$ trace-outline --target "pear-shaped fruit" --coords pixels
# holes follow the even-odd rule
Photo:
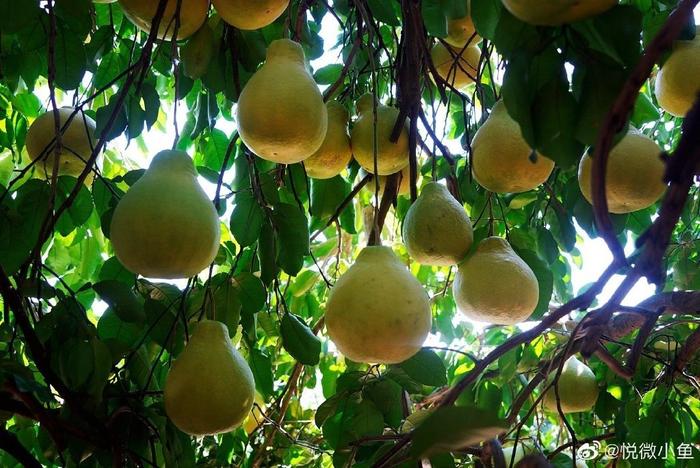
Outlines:
[[[347,110],[338,101],[332,101],[326,104],[328,115],[328,123],[327,132],[324,140],[320,148],[310,157],[304,161],[304,166],[308,175],[313,178],[320,179],[328,179],[340,174],[348,165],[352,157],[352,152],[350,144],[350,139],[347,132],[348,116]]]
[[[539,288],[537,278],[530,268],[513,250],[506,240],[498,237],[490,237],[481,241],[473,255],[461,264],[453,282],[453,295],[459,310],[471,319],[501,325],[512,325],[525,321],[536,308],[539,298]]]
[[[561,408],[564,413],[572,413],[586,411],[592,408],[596,403],[599,391],[596,381],[595,375],[591,369],[572,355],[565,363],[561,374],[557,384]],[[544,396],[543,401],[544,406],[551,411],[556,412],[557,408],[556,395],[554,387],[551,387]]]
[[[554,167],[553,161],[537,153],[533,163],[533,151],[523,137],[518,123],[511,118],[503,102],[499,101],[494,106],[491,113],[486,121],[475,134],[472,144],[472,165],[473,176],[479,184],[488,190],[498,193],[516,193],[532,190],[547,180]]]
[[[229,431],[241,425],[250,412],[255,398],[255,384],[253,375],[247,363],[233,345],[229,337],[229,331],[223,323],[217,321],[203,320],[195,328],[186,347],[173,363],[166,379],[164,390],[164,399],[166,414],[179,429],[188,434],[198,436],[218,434]]]
[[[171,39],[175,31],[176,20],[175,16],[177,11],[178,1],[181,1],[177,39],[182,40],[194,34],[202,25],[205,21],[209,10],[209,0],[168,0],[158,30],[158,38],[167,40]],[[145,32],[149,32],[160,0],[118,0],[126,16],[136,26]]]
[[[472,45],[463,50],[450,48],[439,42],[431,49],[431,58],[438,74],[442,79],[453,86],[458,89],[462,89],[474,82],[477,77],[479,64],[481,56],[481,51],[478,46]]]
[[[65,107],[58,109],[60,127],[63,131],[61,139],[62,148],[59,154],[59,175],[79,176],[85,168],[85,162],[90,158],[93,147],[96,143],[95,134],[96,125],[94,120],[81,112],[74,109]],[[42,159],[36,163],[36,173],[42,177],[51,177],[54,168],[56,136],[54,115],[53,111],[48,111],[37,118],[28,129],[25,142],[28,155],[33,160]],[[92,178],[92,173],[86,181],[90,182]]]
[[[665,190],[666,186],[663,179],[665,170],[665,166],[660,157],[662,150],[655,142],[645,135],[630,127],[629,131],[612,150],[609,155],[606,174],[606,193],[609,212],[615,213],[627,213],[646,208],[654,204],[661,196]],[[591,177],[593,160],[588,153],[581,159],[578,176],[581,192],[588,201],[592,203]]]
[[[659,105],[669,113],[675,116],[682,117],[688,112],[700,93],[700,33],[691,41],[677,41],[671,54],[662,67],[657,75],[655,85],[655,92]]]
[[[421,194],[409,209],[405,217],[402,232],[404,242],[409,255],[416,261],[424,265],[447,266],[456,264],[463,260],[467,254],[473,242],[473,234],[471,222],[464,208],[449,192],[446,187],[436,182],[430,182],[422,190]]]
[[[405,124],[396,143],[391,142],[390,138],[400,110],[377,103],[376,114],[376,143],[377,175],[389,175],[395,173],[409,165],[408,125]],[[357,101],[356,106],[359,116],[352,130],[351,138],[353,154],[358,163],[368,172],[374,174],[375,169],[374,158],[375,147],[374,143],[375,129],[373,95],[365,94]]]
[[[460,18],[454,18],[448,19],[448,34],[444,40],[451,46],[460,50],[469,42],[472,45],[476,45],[481,39],[476,33],[475,27],[471,17],[471,0],[466,0],[466,7],[467,15]]]
[[[419,351],[431,328],[431,309],[428,295],[420,283],[409,271],[389,247],[369,246],[361,251],[355,262],[340,278],[331,290],[326,305],[325,322],[329,336],[340,352],[353,361],[373,363],[399,363],[409,358]]]
[[[149,168],[121,199],[114,212],[110,230],[111,240],[117,257],[126,268],[143,276],[157,278],[186,278],[195,275],[211,264],[218,251],[220,240],[219,218],[213,204],[199,185],[193,163],[190,157],[184,152],[167,150],[159,153],[154,157]]]
[[[183,65],[185,75],[193,79],[198,79],[205,75],[216,50],[216,35],[207,21],[202,26],[188,41],[181,49],[181,58]]]
[[[282,15],[289,5],[289,0],[212,0],[213,6],[225,22],[239,29],[246,30],[253,30],[265,27],[273,22]]]
[[[516,17],[525,22],[536,25],[541,25],[554,26],[578,21],[598,15],[608,10],[618,3],[619,0],[502,0],[503,5]]]
[[[264,65],[251,77],[240,95],[237,112],[239,132],[242,140],[255,154],[262,158],[276,163],[291,164],[307,159],[321,147],[327,131],[328,114],[318,87],[306,68],[304,52],[300,44],[286,39],[272,41],[267,51],[267,59]]]

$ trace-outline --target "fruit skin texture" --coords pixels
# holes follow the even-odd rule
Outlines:
[[[180,55],[183,65],[185,75],[193,79],[198,79],[205,75],[216,50],[216,37],[214,31],[206,21],[202,26],[189,40],[186,45],[182,47]]]
[[[608,10],[618,3],[618,0],[502,0],[503,5],[516,17],[522,21],[536,25],[555,26],[582,20],[598,15]]]
[[[350,143],[350,139],[347,132],[348,114],[347,110],[338,101],[332,101],[326,104],[328,115],[328,121],[327,132],[320,148],[310,157],[304,161],[304,166],[309,177],[320,179],[326,179],[334,177],[338,175],[347,167],[352,157],[352,151]]]
[[[328,120],[328,113],[321,94],[314,80],[306,69],[304,52],[298,43],[284,39],[272,41],[268,49],[266,62],[250,79],[241,93],[238,103],[237,117],[240,136],[245,144],[259,157],[276,163],[291,164],[307,159],[320,148],[326,135]]]
[[[666,185],[663,180],[665,169],[664,164],[659,156],[662,151],[658,145],[648,137],[631,128],[627,135],[611,150],[607,164],[606,181],[606,192],[609,212],[614,213],[627,213],[646,208],[654,204],[661,196],[666,189]],[[593,159],[588,153],[582,159],[579,165],[578,179],[581,192],[588,201],[592,203],[591,179]]]
[[[62,149],[59,155],[59,175],[67,175],[78,177],[84,170],[86,161],[90,158],[92,151],[92,144],[96,144],[95,133],[96,124],[94,120],[78,111],[64,130],[62,137]],[[35,160],[45,154],[45,158],[36,164],[37,172],[41,177],[50,178],[53,172],[54,163],[55,131],[54,116],[53,111],[48,111],[37,118],[28,129],[26,137],[26,146],[27,152],[31,159]],[[62,130],[75,109],[65,107],[58,109],[60,126]],[[93,176],[91,173],[86,180],[88,182],[92,180]]]
[[[489,117],[476,133],[472,143],[473,156],[472,163],[473,176],[480,185],[488,190],[498,193],[517,193],[532,190],[547,180],[554,167],[554,161],[538,154],[534,164],[530,159],[532,150],[523,137],[519,126],[515,120],[511,118],[503,102],[499,101],[495,104]]]
[[[353,361],[360,362],[389,364],[402,362],[419,351],[431,328],[431,310],[428,295],[420,283],[409,271],[389,247],[377,246],[368,246],[360,252],[355,262],[340,278],[331,290],[326,306],[325,321],[329,336],[341,353]]]
[[[700,34],[691,41],[678,41],[675,45],[673,51],[658,73],[655,82],[655,94],[660,106],[669,113],[678,117],[682,117],[686,115],[700,92]]]
[[[227,23],[239,29],[246,30],[253,30],[265,27],[273,22],[282,15],[289,5],[289,0],[212,0],[212,4],[223,20]]]
[[[155,156],[149,168],[122,198],[115,209],[111,224],[110,235],[116,256],[127,269],[143,276],[157,278],[187,278],[199,273],[211,263],[216,255],[220,241],[220,231],[218,215],[213,205],[197,181],[193,162],[185,152],[165,150]]]
[[[377,175],[389,175],[397,172],[409,165],[408,126],[405,124],[396,143],[390,141],[391,134],[399,113],[398,109],[382,105],[377,102],[377,119],[376,123],[377,147]],[[352,130],[351,139],[353,154],[358,163],[369,173],[374,173],[374,124],[373,97],[369,94],[365,94],[358,100],[356,105],[359,116]]]
[[[590,410],[596,403],[599,392],[595,375],[591,369],[572,355],[564,365],[558,383],[558,390],[562,411],[567,414],[570,413],[581,412]],[[553,386],[545,395],[543,401],[544,407],[553,412],[558,412],[557,408],[556,395]]]
[[[527,264],[515,253],[506,240],[498,237],[490,237],[483,240],[478,246],[476,252],[461,264],[453,282],[453,295],[459,310],[471,319],[498,325],[513,325],[524,321],[532,314],[539,300],[539,288],[537,278]]]
[[[460,54],[461,50],[449,49],[443,43],[437,42],[431,50],[431,58],[438,74],[441,78],[459,90],[473,83],[477,75],[481,55],[481,51],[477,46],[473,45],[469,46]]]
[[[180,11],[180,22],[177,39],[182,40],[194,34],[202,25],[205,21],[209,10],[209,0],[182,0]],[[118,0],[126,16],[136,26],[145,32],[149,32],[160,0]],[[158,38],[168,40],[172,39],[175,27],[175,16],[178,0],[168,0],[163,17],[159,25]]]
[[[473,242],[473,232],[470,220],[462,205],[454,198],[444,186],[436,182],[430,182],[423,189],[420,195],[409,209],[405,217],[402,230],[403,239],[409,255],[416,261],[424,265],[447,266],[459,263],[467,254]]]
[[[165,413],[179,429],[188,434],[196,436],[210,435],[227,432],[239,426],[250,413],[255,397],[255,384],[253,375],[246,361],[232,344],[227,327],[223,323],[204,319],[198,324],[184,350],[173,363],[166,379],[164,390]]]

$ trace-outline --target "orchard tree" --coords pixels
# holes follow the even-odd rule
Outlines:
[[[0,422],[0,466],[284,466],[363,467],[700,466],[700,267],[700,99],[700,43],[692,15],[698,0],[214,0],[0,0]],[[649,297],[630,306],[630,291],[644,280],[653,285]],[[572,284],[581,265],[600,269],[587,285]],[[588,238],[602,238],[613,260],[604,265]]]

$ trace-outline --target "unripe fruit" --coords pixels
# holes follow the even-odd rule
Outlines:
[[[223,323],[204,319],[194,330],[186,347],[173,363],[166,379],[164,391],[164,399],[166,414],[179,429],[188,434],[196,436],[211,435],[227,432],[241,425],[250,412],[255,398],[255,384],[253,375],[247,363],[233,345],[229,337],[229,331]]]
[[[377,175],[389,175],[397,172],[409,165],[408,127],[406,123],[402,129],[398,139],[395,143],[390,140],[391,135],[400,110],[377,103],[376,114],[376,143]],[[369,173],[375,173],[374,155],[375,127],[373,96],[365,93],[358,101],[356,106],[359,116],[352,130],[351,138],[353,154],[358,163]]]
[[[347,110],[338,101],[332,101],[326,104],[328,115],[328,123],[327,132],[320,148],[310,157],[304,161],[305,170],[309,177],[320,179],[328,179],[340,174],[348,165],[352,157],[352,152],[350,143],[350,139],[347,132],[348,114]]]
[[[554,167],[553,161],[541,155],[537,155],[534,162],[532,158],[533,152],[523,137],[519,126],[515,120],[511,118],[503,102],[499,101],[495,104],[489,117],[476,133],[472,142],[472,148],[473,152],[472,163],[473,176],[479,184],[488,190],[498,193],[516,193],[532,190],[547,180]]]
[[[665,166],[660,157],[661,149],[653,140],[631,127],[629,132],[611,151],[607,162],[606,179],[606,195],[609,212],[614,213],[627,213],[637,211],[653,205],[661,196],[666,189],[666,185],[663,179],[665,170]],[[584,197],[592,204],[592,194],[591,179],[593,159],[587,153],[580,162],[578,176],[580,189]]]
[[[250,79],[241,93],[238,101],[237,116],[240,138],[258,156],[269,161],[284,164],[292,164],[305,160],[320,148],[326,135],[328,122],[328,113],[321,94],[315,82],[306,68],[304,52],[300,44],[286,39],[272,41],[268,49],[266,62]]]
[[[181,0],[179,15],[179,25],[177,39],[182,40],[194,34],[202,25],[205,21],[209,10],[209,0]],[[149,32],[159,4],[159,0],[118,0],[126,16],[137,27],[145,32]],[[158,39],[171,40],[175,31],[178,0],[168,0],[158,30]]]
[[[464,208],[448,191],[444,186],[436,182],[430,182],[423,189],[420,195],[410,208],[405,216],[402,232],[404,242],[409,255],[416,261],[424,265],[445,266],[453,265],[463,260],[472,245],[473,237],[472,225]]]
[[[59,167],[58,174],[78,177],[85,168],[85,162],[90,158],[93,147],[96,143],[95,134],[96,125],[94,120],[78,110],[66,107],[58,109],[60,127],[63,131],[61,139],[62,148],[59,154]],[[56,136],[54,115],[53,111],[48,111],[40,116],[30,125],[25,142],[28,155],[33,160],[42,159],[36,163],[36,173],[42,177],[50,178],[54,169]],[[91,173],[85,182],[90,182],[93,177]],[[68,122],[72,115],[72,119]]]
[[[220,231],[218,215],[213,204],[197,182],[197,177],[192,160],[186,153],[179,151],[162,151],[155,156],[149,168],[122,198],[115,209],[111,223],[110,234],[116,256],[127,269],[143,276],[157,278],[186,278],[197,274],[210,265],[217,253],[220,241]]]
[[[539,288],[537,278],[528,265],[515,253],[506,240],[498,237],[488,237],[479,244],[476,251],[460,266],[453,283],[453,295],[459,310],[471,319],[499,325],[512,325],[525,321],[536,308],[539,298]]]
[[[618,3],[619,0],[502,0],[503,5],[516,17],[522,21],[536,25],[541,25],[554,26],[582,20],[598,15],[608,10]]]
[[[431,310],[428,295],[420,283],[401,262],[389,247],[369,246],[362,250],[354,263],[333,286],[326,304],[325,322],[329,336],[340,352],[353,361],[373,363],[399,363],[409,358],[419,351],[431,328]]]
[[[282,15],[289,5],[289,0],[212,0],[213,6],[225,22],[239,29],[246,30],[253,30],[265,27],[273,22]]]
[[[596,403],[599,392],[595,375],[590,368],[573,356],[571,356],[565,363],[558,381],[558,392],[560,403],[562,410],[565,414],[586,411],[590,410]],[[544,396],[543,401],[544,407],[553,412],[558,412],[557,403],[555,390],[553,385]]]
[[[477,77],[479,64],[481,57],[481,50],[475,45],[471,45],[464,50],[448,48],[443,44],[439,42],[431,49],[431,58],[438,74],[442,79],[453,86],[458,89],[462,89],[473,83]]]

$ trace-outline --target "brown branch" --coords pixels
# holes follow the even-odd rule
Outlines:
[[[398,177],[400,173],[396,173],[386,177],[385,181],[384,190],[380,204],[379,209],[376,211],[372,228],[369,235],[367,245],[371,246],[376,245],[381,245],[381,232],[383,228],[386,217],[390,208],[396,199],[398,190]]]
[[[41,468],[42,466],[36,458],[22,445],[14,434],[1,427],[0,429],[0,449],[4,450],[13,457],[25,467],[32,468]]]
[[[613,226],[608,209],[606,194],[606,178],[607,164],[616,133],[622,129],[627,122],[632,109],[639,94],[639,89],[646,83],[656,63],[664,52],[671,47],[693,14],[694,7],[698,4],[699,0],[682,0],[654,39],[647,47],[637,65],[626,82],[616,101],[604,122],[596,143],[594,152],[591,178],[592,184],[593,207],[596,223],[599,231],[617,261],[622,262],[625,257],[623,248],[615,235]]]
[[[334,83],[329,86],[323,93],[324,101],[329,101],[335,92],[340,86],[349,72],[350,68],[354,62],[354,58],[358,51],[361,44],[361,38],[362,36],[361,31],[358,31],[354,42],[352,48],[344,62],[343,67],[339,76]]]
[[[298,387],[300,376],[304,366],[302,363],[297,361],[290,375],[290,377],[283,392],[279,407],[279,413],[275,423],[271,425],[269,432],[267,433],[263,442],[257,450],[257,452],[252,458],[251,468],[260,468],[264,460],[266,450],[272,442],[276,433],[283,423],[286,413],[292,398]],[[324,318],[321,318],[314,326],[312,330],[315,335],[324,327]]]

